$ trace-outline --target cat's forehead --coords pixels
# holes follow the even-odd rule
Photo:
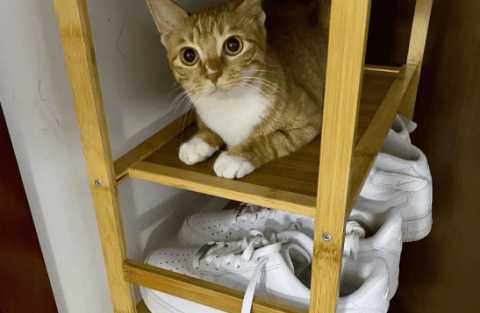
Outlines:
[[[203,38],[207,38],[218,35],[223,35],[226,29],[228,29],[226,14],[225,12],[208,11],[206,12],[202,12],[192,15],[189,19],[190,22],[188,34],[191,40],[198,40]]]
[[[236,33],[245,31],[245,18],[240,18],[233,12],[212,10],[210,11],[199,12],[191,15],[188,22],[188,27],[185,33],[186,39],[192,42],[201,43],[206,41],[210,41],[221,38],[232,32],[236,32]]]

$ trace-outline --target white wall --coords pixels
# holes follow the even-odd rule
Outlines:
[[[0,97],[27,194],[59,312],[112,312],[109,292],[94,212],[64,58],[51,0],[18,0],[14,1],[0,1]],[[118,157],[168,123],[184,111],[182,106],[175,112],[170,107],[175,94],[166,98],[174,81],[165,61],[165,53],[159,42],[159,37],[143,0],[98,0],[88,2],[91,23],[111,142],[113,157]],[[226,201],[140,181],[128,180],[119,189],[129,253],[130,258],[142,260],[150,250],[173,243],[183,219],[193,212],[220,208]],[[183,6],[187,1],[178,1]]]

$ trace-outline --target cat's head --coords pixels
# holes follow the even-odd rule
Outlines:
[[[223,7],[195,13],[190,15],[170,0],[146,0],[161,36],[161,42],[166,47],[168,59],[173,73],[176,79],[188,93],[192,97],[218,92],[221,93],[239,86],[247,87],[255,82],[255,77],[264,64],[266,48],[265,14],[262,9],[260,0],[236,0]]]

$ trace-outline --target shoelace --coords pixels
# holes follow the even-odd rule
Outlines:
[[[354,221],[348,221],[346,224],[346,229],[345,233],[346,233],[344,244],[344,256],[349,258],[352,254],[355,260],[359,249],[359,240],[365,238],[365,230],[358,222]]]
[[[275,214],[275,211],[265,207],[261,207],[251,204],[243,203],[242,202],[238,208],[239,212],[234,219],[233,223],[235,224],[236,223],[240,220],[244,221],[248,220],[252,223],[253,223],[259,218],[273,218]]]
[[[269,260],[268,255],[280,251],[283,243],[284,244],[291,241],[289,240],[298,237],[298,232],[292,231],[285,231],[275,235],[273,233],[270,242],[279,241],[275,243],[260,249],[256,251],[256,256],[259,261],[255,269],[251,279],[247,287],[242,305],[241,313],[250,313],[253,302],[254,294],[256,285],[261,273],[263,266],[266,265]],[[313,253],[313,246],[306,249],[304,257],[306,257],[311,264],[311,256]],[[295,243],[298,247],[302,247],[302,244],[299,242]],[[301,235],[298,239],[300,239]]]
[[[210,242],[208,243],[212,246],[204,256],[196,255],[192,260],[192,264],[195,268],[199,268],[200,260],[205,260],[206,265],[208,266],[215,262],[215,269],[218,270],[224,261],[228,266],[233,262],[236,268],[238,268],[241,262],[250,260],[256,248],[267,246],[278,241],[273,233],[270,240],[267,240],[261,232],[254,230],[250,231],[249,241],[246,236],[241,241],[224,242],[226,241]],[[240,256],[239,253],[243,253]]]
[[[275,234],[272,235],[269,241],[264,237],[262,233],[258,231],[250,231],[252,237],[248,241],[245,236],[242,241],[228,242],[221,241],[208,243],[214,245],[202,258],[206,263],[207,266],[215,262],[215,268],[217,271],[224,261],[229,266],[233,261],[236,268],[239,268],[243,262],[250,261],[255,254],[258,263],[251,278],[247,287],[242,305],[241,313],[250,313],[254,298],[255,288],[263,266],[269,261],[268,256],[273,253],[280,252],[283,243],[288,241],[284,239],[279,242]],[[196,255],[192,260],[192,265],[196,268],[200,267],[201,255]],[[242,255],[237,255],[242,252]]]

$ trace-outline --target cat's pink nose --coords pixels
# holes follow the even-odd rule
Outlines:
[[[222,74],[222,72],[220,71],[216,71],[214,72],[208,73],[207,75],[208,79],[209,79],[215,84],[216,84],[218,79]]]

